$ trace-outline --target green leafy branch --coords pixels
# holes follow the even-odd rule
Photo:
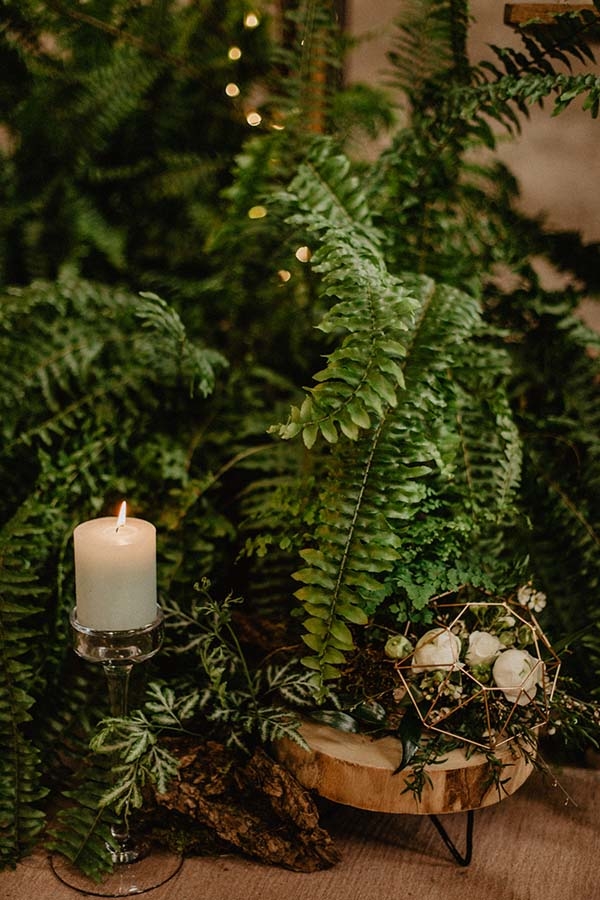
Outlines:
[[[220,603],[208,594],[209,584],[196,585],[197,593],[187,611],[177,602],[167,607],[167,627],[175,637],[171,651],[177,655],[191,655],[195,661],[196,687],[198,694],[197,712],[211,724],[227,745],[248,751],[257,740],[266,743],[284,737],[304,744],[298,732],[298,721],[289,706],[306,704],[309,692],[307,676],[299,670],[295,661],[279,664],[249,665],[233,623],[234,610],[241,601],[230,596]]]
[[[163,731],[176,732],[186,732],[185,722],[191,718],[199,700],[197,693],[177,697],[172,689],[154,682],[147,687],[149,697],[143,709],[136,710],[128,717],[109,717],[102,721],[90,743],[91,750],[95,753],[111,756],[115,762],[113,770],[114,783],[101,798],[101,806],[111,806],[117,813],[128,818],[132,809],[140,809],[143,804],[143,789],[148,784],[153,784],[159,793],[165,793],[169,784],[177,775],[178,763],[171,753],[159,743]]]

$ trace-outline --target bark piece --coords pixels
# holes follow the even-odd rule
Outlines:
[[[330,867],[339,861],[340,856],[330,836],[319,824],[318,809],[309,792],[288,772],[262,749],[257,749],[249,760],[241,759],[221,745],[214,742],[168,747],[180,760],[179,778],[167,793],[154,796],[159,810],[175,813],[212,835],[215,846],[226,852],[235,850],[262,862],[298,871],[310,872]]]

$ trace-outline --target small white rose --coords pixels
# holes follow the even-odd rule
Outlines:
[[[412,670],[417,672],[453,668],[458,662],[460,653],[461,643],[457,635],[442,627],[438,627],[430,630],[423,635],[416,644],[412,659]]]
[[[409,639],[403,635],[397,634],[389,637],[386,642],[384,650],[386,656],[393,659],[402,659],[408,657],[413,650],[413,646]]]
[[[538,685],[543,681],[543,663],[524,650],[513,648],[506,650],[499,655],[494,664],[492,672],[495,683],[503,692],[506,699],[522,706],[528,704],[535,697]]]
[[[504,645],[496,636],[484,631],[473,631],[469,636],[469,643],[466,655],[466,660],[467,664],[473,666],[491,664],[500,652],[504,649]]]

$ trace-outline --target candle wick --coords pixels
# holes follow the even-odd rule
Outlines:
[[[120,526],[126,524],[126,503],[127,502],[123,501],[117,518],[116,525],[116,533],[118,533]]]

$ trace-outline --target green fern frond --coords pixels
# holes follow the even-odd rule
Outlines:
[[[122,409],[139,410],[139,397],[150,393],[143,387],[151,382],[176,383],[182,377],[197,382],[204,396],[213,389],[216,368],[226,363],[218,353],[195,346],[183,339],[183,326],[174,312],[156,296],[147,294],[140,298],[66,276],[55,284],[37,283],[26,289],[13,289],[4,297],[0,325],[0,358],[4,360],[0,409],[3,414],[3,429],[8,449],[14,440],[22,445],[40,441],[48,445],[65,430],[76,430],[85,421],[88,432],[93,421],[96,427],[114,432],[114,422],[120,418],[126,424]],[[12,350],[15,330],[28,335],[27,351],[15,360]],[[138,318],[147,323],[146,329],[137,327]],[[27,416],[22,413],[24,401],[27,405]]]
[[[379,420],[360,440],[332,450],[328,474],[320,495],[318,523],[313,533],[313,545],[300,552],[308,566],[293,574],[304,585],[296,593],[307,615],[303,640],[314,653],[303,662],[316,673],[313,682],[318,698],[324,698],[326,681],[339,675],[339,667],[354,644],[351,626],[364,624],[392,591],[391,572],[403,563],[403,549],[412,519],[418,516],[427,496],[427,485],[434,474],[447,481],[457,452],[454,442],[446,440],[448,418],[454,414],[454,387],[447,374],[465,365],[465,347],[480,327],[479,308],[473,298],[445,286],[433,286],[428,279],[421,279],[419,291],[413,283],[412,287],[423,303],[418,320],[409,336],[404,371],[407,387],[395,406],[388,405]]]
[[[321,133],[325,131],[329,117],[333,91],[339,79],[332,78],[331,73],[340,73],[343,56],[343,42],[335,2],[328,0],[305,0],[285,8],[283,19],[287,40],[275,49],[274,60],[286,73],[286,77],[275,84],[272,100],[278,109],[284,111],[290,119],[298,121],[305,132]]]
[[[148,92],[162,71],[162,66],[155,61],[143,56],[137,49],[122,45],[115,47],[109,60],[103,65],[93,69],[81,76],[78,88],[79,95],[72,106],[74,128],[79,131],[77,165],[84,165],[92,153],[105,146],[108,140],[127,117],[137,110],[142,99]]]
[[[515,359],[515,405],[519,412],[519,426],[528,436],[524,461],[523,502],[532,521],[531,554],[547,593],[553,598],[555,617],[566,631],[597,625],[594,607],[589,602],[589,595],[600,582],[600,480],[597,473],[600,459],[600,418],[598,336],[567,310],[548,304],[540,307],[539,327],[532,330]],[[532,354],[538,366],[526,378],[520,354]],[[539,383],[544,383],[544,394],[539,395]],[[582,683],[588,677],[582,671]]]
[[[42,769],[40,752],[22,735],[16,724],[12,734],[8,734],[5,725],[0,726],[0,746],[2,750],[2,759],[0,763],[0,867],[13,866],[35,846],[45,825],[46,815],[42,803],[48,792],[42,785],[41,776]],[[7,711],[3,702],[0,708],[0,716],[3,720]],[[12,690],[12,699],[14,703],[16,691]],[[19,696],[22,706],[24,698]]]
[[[558,115],[577,98],[581,98],[583,108],[590,111],[593,117],[597,118],[600,92],[600,76],[589,73],[572,75],[552,73],[554,74],[532,74],[506,75],[496,82],[490,82],[456,91],[451,98],[455,114],[476,121],[486,115],[492,115],[509,129],[519,123],[514,114],[509,114],[510,102],[514,102],[522,110],[550,99],[553,103],[552,115]]]
[[[92,755],[75,778],[74,786],[63,792],[70,804],[58,813],[56,826],[51,829],[49,848],[64,855],[88,875],[98,879],[112,867],[105,844],[112,844],[110,825],[123,818],[127,820],[144,804],[144,788],[150,784],[163,794],[177,774],[178,762],[160,742],[160,736],[165,730],[181,732],[192,715],[198,702],[197,692],[181,697],[168,687],[151,682],[144,708],[135,710],[131,715],[123,718],[110,717],[100,722],[90,742]]]
[[[462,82],[469,67],[466,52],[466,42],[468,23],[468,4],[464,2],[450,2],[446,0],[431,0],[425,3],[420,0],[410,0],[403,4],[402,12],[396,21],[396,31],[392,48],[388,56],[393,65],[393,80],[414,103],[427,94],[435,83],[453,81],[459,78]]]
[[[38,669],[42,663],[39,644],[34,640],[42,623],[41,617],[48,594],[40,579],[41,572],[34,562],[24,565],[24,560],[29,560],[28,548],[34,543],[40,551],[49,542],[46,532],[53,524],[52,514],[43,517],[35,501],[22,506],[0,531],[0,852],[2,864],[14,863],[33,846],[44,824],[44,813],[40,802],[46,794],[42,781],[40,753],[28,737],[28,726],[32,718],[32,709],[42,683]],[[44,565],[44,555],[41,551],[38,566]]]
[[[302,660],[311,671],[316,695],[321,701],[327,692],[326,682],[339,676],[340,667],[354,646],[353,626],[363,625],[401,583],[398,573],[416,563],[412,527],[422,513],[435,518],[438,542],[446,549],[444,563],[459,566],[461,552],[474,539],[481,541],[512,516],[520,472],[520,439],[512,420],[505,388],[509,357],[486,337],[478,301],[464,292],[419,276],[390,277],[378,230],[374,229],[363,192],[347,177],[347,163],[338,157],[327,157],[322,148],[318,166],[305,166],[285,197],[292,210],[288,220],[312,234],[318,243],[312,259],[322,296],[337,300],[317,327],[340,342],[300,408],[293,407],[289,422],[276,430],[283,439],[301,434],[307,447],[313,447],[319,429],[330,445],[310,533],[312,541],[299,552],[306,565],[292,575],[302,585],[295,593],[305,611],[303,640],[313,653]],[[455,523],[447,511],[463,494],[466,514]],[[428,598],[421,595],[410,600],[420,609]],[[349,209],[358,209],[357,226]]]
[[[326,334],[347,333],[340,345],[327,358],[327,367],[313,376],[319,385],[309,390],[301,407],[293,407],[288,423],[270,430],[287,439],[301,433],[306,447],[312,447],[319,433],[330,443],[336,443],[341,432],[351,440],[358,439],[360,429],[369,429],[372,416],[380,416],[386,406],[397,404],[397,392],[404,387],[402,364],[406,351],[404,337],[414,317],[418,302],[398,279],[391,276],[387,270],[377,231],[373,228],[367,204],[356,179],[348,177],[349,161],[341,156],[330,156],[322,152],[316,164],[304,165],[290,186],[286,202],[296,205],[289,221],[313,234],[320,243],[312,259],[314,270],[321,274],[320,291],[324,297],[339,300],[324,315],[317,327]]]
[[[491,340],[492,333],[482,327],[480,337],[475,333],[472,343],[465,349],[465,364],[456,374],[455,414],[456,418],[455,431],[459,439],[457,454],[458,463],[454,481],[456,486],[462,481],[466,490],[464,497],[464,509],[478,521],[487,520],[497,528],[505,516],[511,517],[515,512],[521,480],[522,460],[522,443],[520,433],[513,415],[507,387],[510,374],[510,357],[500,344]],[[481,486],[485,485],[485,502]]]
[[[99,757],[84,765],[73,786],[63,793],[69,804],[58,812],[55,823],[49,831],[46,846],[49,851],[62,855],[86,875],[96,881],[112,871],[112,862],[107,847],[114,844],[109,826],[117,823],[116,817],[103,801],[112,779],[111,769],[107,760]]]

